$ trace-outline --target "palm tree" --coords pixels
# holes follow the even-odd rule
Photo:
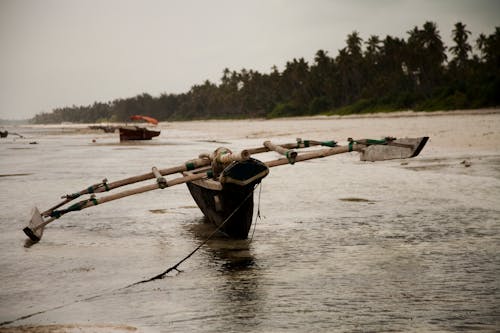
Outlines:
[[[452,31],[453,41],[455,42],[455,46],[451,46],[450,50],[455,56],[452,62],[457,68],[463,68],[466,64],[469,58],[469,54],[472,50],[471,46],[468,42],[468,36],[472,33],[466,29],[466,25],[462,24],[461,22],[457,22],[454,29]]]
[[[480,35],[477,41],[477,48],[481,51],[482,55],[482,60],[488,64],[500,69],[500,27],[496,27],[494,33],[486,37],[483,33]]]
[[[352,33],[348,35],[346,40],[347,46],[347,51],[349,55],[353,57],[360,58],[362,55],[361,46],[362,48],[362,40],[359,35],[358,31],[353,31]]]
[[[407,65],[410,72],[416,74],[418,80],[416,81],[425,95],[429,95],[443,77],[443,66],[447,57],[445,52],[446,48],[441,39],[439,32],[435,23],[428,21],[423,26],[422,31],[417,27],[407,32],[410,36],[408,40],[408,60]]]
[[[373,59],[377,58],[380,54],[382,48],[381,43],[381,41],[379,37],[375,35],[373,35],[369,37],[369,39],[364,43],[368,46],[366,48],[365,57],[372,59]]]

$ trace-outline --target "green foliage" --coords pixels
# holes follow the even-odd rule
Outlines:
[[[329,110],[331,106],[331,103],[329,99],[325,96],[321,96],[317,97],[314,97],[314,98],[309,104],[308,110],[310,115],[314,115],[319,114],[325,112]]]
[[[273,110],[269,113],[267,114],[267,118],[289,117],[303,115],[303,111],[298,107],[295,105],[291,103],[281,103],[277,105],[276,105]]]
[[[447,48],[442,41],[437,25],[432,22],[425,22],[422,27],[415,27],[409,31],[406,39],[387,36],[383,39],[371,35],[365,43],[356,30],[347,36],[345,48],[341,49],[336,57],[330,57],[326,51],[318,50],[311,65],[302,58],[287,62],[282,73],[274,65],[270,73],[261,73],[252,70],[242,69],[238,72],[225,68],[219,85],[208,81],[193,86],[188,92],[180,94],[162,94],[157,98],[145,93],[130,98],[120,99],[105,103],[96,102],[92,105],[64,107],[36,115],[30,122],[36,123],[85,122],[114,122],[127,121],[131,115],[138,114],[148,115],[163,121],[202,119],[238,119],[262,117],[270,118],[322,114],[355,114],[401,110],[444,110],[500,106],[500,30],[498,26],[491,35],[481,34],[475,43],[479,53],[471,58],[472,47],[468,40],[470,33],[462,22],[456,23],[451,33],[455,44]],[[447,63],[446,48],[451,51],[452,59]]]

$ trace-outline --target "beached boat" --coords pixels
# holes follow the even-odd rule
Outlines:
[[[125,197],[158,189],[163,189],[176,185],[185,183],[196,203],[208,220],[216,226],[218,231],[222,231],[230,237],[238,239],[246,239],[251,228],[254,205],[253,196],[255,187],[268,175],[270,168],[354,151],[359,152],[361,161],[376,161],[411,158],[417,156],[428,141],[428,137],[395,139],[390,137],[379,140],[364,139],[360,140],[348,139],[348,145],[339,145],[334,141],[317,141],[297,139],[295,143],[276,145],[266,140],[261,147],[247,149],[234,153],[222,146],[212,153],[204,154],[179,166],[159,170],[155,167],[148,173],[109,183],[105,180],[75,193],[66,195],[63,201],[42,213],[35,207],[29,225],[22,230],[32,241],[39,241],[46,225],[66,214]],[[97,198],[95,193],[106,192],[120,187],[155,178],[155,183]],[[267,151],[275,151],[284,157],[264,162],[251,157]],[[59,209],[76,198],[90,193],[90,197],[63,209]],[[181,177],[168,180],[163,176],[181,173]],[[314,146],[323,146],[323,148],[314,150],[307,149]]]
[[[118,126],[120,141],[139,140],[151,140],[152,138],[160,135],[160,131],[154,130],[149,129],[145,127],[124,125],[119,127]],[[156,126],[159,122],[154,118],[146,116],[138,115],[134,115],[129,118],[134,121],[141,121],[149,123]]]
[[[264,177],[268,175],[269,169],[264,163],[255,159],[251,158],[247,160],[233,162],[223,170],[219,177],[196,180],[186,184],[194,200],[207,219],[229,236],[236,239],[243,239],[247,238],[252,223],[254,202],[253,197],[254,187],[261,182]],[[184,172],[185,175],[193,174],[193,172]]]
[[[139,140],[151,140],[152,138],[160,135],[160,131],[150,130],[146,128],[137,126],[122,126],[118,128],[119,132],[120,141]]]

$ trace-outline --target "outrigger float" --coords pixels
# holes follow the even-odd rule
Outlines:
[[[357,141],[349,138],[347,145],[339,145],[334,141],[318,141],[297,139],[295,143],[276,145],[269,141],[264,141],[263,146],[234,153],[226,148],[218,148],[212,153],[202,155],[179,166],[163,169],[152,167],[152,172],[112,182],[106,180],[75,193],[62,196],[63,201],[45,211],[41,212],[35,207],[32,212],[32,216],[28,226],[22,230],[34,242],[40,241],[45,227],[65,214],[133,195],[186,183],[189,190],[196,203],[203,213],[218,229],[232,238],[239,239],[247,238],[251,226],[254,206],[253,193],[255,188],[269,172],[269,168],[355,151],[360,153],[361,161],[376,161],[411,158],[417,156],[428,141],[428,137],[398,139],[388,137],[381,140],[362,139]],[[155,179],[155,183],[97,198],[95,194],[113,190],[123,186],[145,181]],[[284,156],[274,160],[263,162],[250,156],[273,151]],[[91,195],[88,198],[63,208],[67,204],[84,195]],[[183,176],[167,180],[164,176],[178,173]],[[314,150],[303,149],[315,146],[328,147]]]

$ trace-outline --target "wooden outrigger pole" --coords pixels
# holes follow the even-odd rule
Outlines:
[[[253,209],[253,195],[249,201],[254,188],[269,173],[269,168],[354,151],[360,152],[362,161],[376,161],[392,159],[410,158],[417,156],[426,144],[428,137],[397,139],[388,137],[381,140],[349,140],[348,145],[340,146],[334,141],[318,141],[297,139],[295,143],[277,145],[269,141],[265,141],[262,147],[247,149],[234,154],[228,148],[219,148],[214,153],[204,154],[179,166],[163,169],[153,167],[151,172],[109,183],[106,179],[78,192],[62,196],[64,200],[42,213],[35,207],[32,212],[32,216],[28,226],[22,230],[33,241],[40,241],[45,226],[66,214],[133,195],[186,183],[194,199],[204,214],[217,225],[221,223],[228,224],[223,231],[234,238],[246,238],[251,224]],[[110,191],[120,187],[156,178],[155,183],[97,198],[94,194]],[[285,157],[265,162],[261,162],[250,156],[274,150]],[[62,209],[58,209],[79,197],[87,194],[91,196]],[[329,147],[311,151],[299,151],[300,149],[314,146],[324,146]],[[171,175],[182,172],[182,177],[166,180],[163,176]],[[227,221],[227,216],[234,216],[233,221]],[[235,210],[241,210],[237,215]]]

